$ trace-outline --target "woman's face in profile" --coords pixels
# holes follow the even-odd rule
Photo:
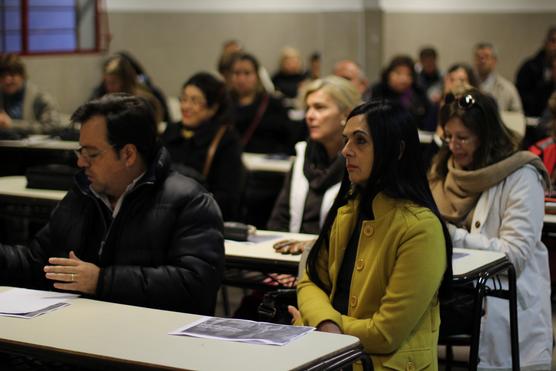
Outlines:
[[[187,85],[184,89],[180,98],[180,105],[182,116],[182,122],[188,127],[192,128],[197,127],[202,123],[212,118],[218,108],[216,103],[213,107],[208,107],[206,99],[202,91],[197,87],[193,85]]]
[[[346,118],[333,99],[327,93],[320,89],[308,95],[306,101],[307,108],[306,115],[306,122],[311,140],[322,143],[341,143],[342,128],[341,121]]]
[[[398,93],[402,93],[409,89],[413,82],[413,77],[411,69],[407,66],[403,65],[400,65],[392,69],[388,75],[388,84],[392,90]]]
[[[478,136],[465,126],[460,118],[454,117],[446,123],[444,128],[445,136],[445,140],[449,147],[456,167],[463,169],[469,170],[474,160],[474,155],[480,144]]]
[[[374,158],[374,144],[364,115],[360,115],[350,118],[346,123],[343,132],[345,143],[342,153],[346,160],[346,169],[348,173],[350,181],[354,184],[363,185],[367,183],[373,168]]]

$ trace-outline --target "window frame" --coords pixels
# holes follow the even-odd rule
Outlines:
[[[71,55],[81,55],[103,53],[108,49],[111,36],[108,25],[108,16],[104,0],[92,0],[94,3],[94,39],[94,48],[67,50],[29,51],[29,0],[19,0],[20,20],[21,26],[19,32],[21,39],[21,50],[17,51],[0,51],[0,53],[14,53],[23,56]],[[79,36],[79,30],[77,26],[74,30],[75,35]],[[4,40],[0,40],[0,43],[5,47]],[[5,31],[2,27],[1,31]]]

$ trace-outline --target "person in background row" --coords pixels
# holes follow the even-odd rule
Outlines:
[[[494,97],[498,105],[499,111],[523,112],[520,95],[514,85],[509,81],[496,72],[496,67],[498,60],[498,54],[492,43],[482,42],[476,45],[474,49],[474,55],[475,67],[480,83],[480,90],[484,93],[488,93]]]
[[[299,309],[288,307],[296,324],[314,326],[320,331],[351,335],[359,338],[364,350],[370,357],[375,370],[438,370],[437,348],[440,320],[438,295],[447,295],[452,277],[451,261],[452,251],[448,232],[438,212],[427,183],[425,170],[416,158],[420,157],[418,133],[409,113],[399,105],[385,101],[371,101],[355,108],[348,117],[343,133],[345,144],[342,152],[346,160],[346,175],[342,181],[341,187],[317,240],[309,253],[305,272],[297,287]]]
[[[237,129],[240,134],[244,152],[267,154],[286,157],[294,153],[293,145],[295,136],[293,123],[289,119],[286,111],[279,98],[273,96],[264,91],[258,74],[259,68],[259,62],[252,54],[241,53],[236,55],[232,64],[231,92]],[[283,180],[282,174],[267,172],[253,172],[249,174],[245,190],[246,221],[258,228],[265,227]]]
[[[299,51],[297,49],[290,47],[284,47],[281,52],[279,64],[279,70],[272,76],[272,80],[277,91],[281,92],[286,98],[293,98],[297,97],[299,86],[306,77],[303,71],[302,63]]]
[[[213,194],[222,212],[225,221],[240,220],[240,204],[246,176],[241,157],[242,147],[231,116],[230,100],[224,83],[205,71],[192,75],[183,85],[180,100],[182,116],[182,121],[168,125],[161,139],[171,155],[173,169],[199,180]]]
[[[67,126],[61,122],[57,105],[52,97],[28,80],[25,66],[20,56],[16,54],[7,53],[5,54],[0,54],[0,129],[5,129],[17,132],[22,132],[26,134],[39,134],[48,133]]]
[[[345,161],[340,152],[343,146],[342,132],[343,128],[342,124],[351,110],[360,102],[360,94],[350,82],[337,76],[328,76],[309,83],[304,90],[304,100],[306,107],[306,114],[305,118],[309,133],[309,138],[305,141],[296,144],[296,158],[279,195],[268,223],[268,229],[300,233],[317,234],[322,226],[328,212],[338,192],[344,171]]]
[[[552,187],[556,186],[556,161],[556,92],[554,92],[549,99],[548,104],[548,109],[550,118],[548,121],[550,130],[548,132],[550,136],[541,140],[529,147],[529,150],[539,156],[543,162],[550,176]]]
[[[377,99],[387,99],[397,102],[412,114],[416,127],[423,130],[434,130],[434,126],[432,122],[428,124],[427,119],[430,109],[430,104],[425,93],[417,84],[413,60],[409,56],[401,55],[393,58],[386,69],[382,72],[381,81],[375,84],[364,93],[364,100]]]
[[[170,170],[169,154],[156,140],[154,115],[148,103],[142,98],[125,94],[109,94],[80,106],[71,119],[81,123],[77,164],[82,170],[76,175],[74,186],[54,209],[46,226],[40,230],[29,246],[14,246],[0,245],[0,285],[15,286],[47,290],[52,289],[80,293],[97,300],[182,312],[213,315],[224,266],[223,224],[218,207],[211,195],[194,181]]]
[[[443,78],[438,66],[438,55],[436,49],[432,47],[425,47],[420,50],[419,55],[419,62],[416,66],[417,74],[417,83],[426,93],[429,100],[432,104],[437,104],[442,98],[442,88]]]
[[[556,26],[551,26],[547,32],[544,42],[543,48],[538,51],[536,55],[526,60],[519,68],[516,78],[516,85],[522,100],[525,115],[531,117],[537,117],[541,116],[546,106],[548,99],[554,88],[554,81],[551,77],[551,70],[552,68],[551,61],[556,55]]]
[[[429,177],[432,194],[444,219],[449,223],[448,227],[454,247],[497,251],[504,253],[516,269],[520,360],[522,369],[541,370],[550,370],[552,359],[552,317],[550,297],[550,281],[547,249],[541,241],[544,212],[544,188],[549,186],[550,181],[546,169],[538,157],[527,151],[517,151],[517,135],[503,124],[494,98],[472,89],[448,100],[441,110],[440,123],[444,130],[444,139],[447,145],[441,149],[434,161]],[[479,344],[479,369],[511,370],[510,343],[510,329],[507,301],[494,297],[486,297],[484,307]],[[501,288],[507,289],[508,283],[506,276],[499,276]]]
[[[96,99],[106,94],[115,93],[125,93],[145,98],[154,110],[155,114],[156,122],[159,123],[163,121],[164,117],[163,107],[157,98],[149,92],[148,88],[144,84],[139,81],[136,71],[131,63],[126,56],[116,54],[108,59],[103,66],[103,81],[93,92],[91,98]]]
[[[333,74],[348,80],[353,84],[360,94],[362,96],[368,86],[368,80],[358,64],[353,61],[345,59],[337,62],[334,66],[333,70]]]
[[[322,61],[321,54],[318,52],[314,52],[310,55],[309,60],[309,67],[306,72],[305,74],[307,79],[310,80],[315,80],[321,77],[321,67]]]

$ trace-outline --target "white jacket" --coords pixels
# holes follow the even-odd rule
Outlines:
[[[550,296],[551,291],[547,249],[540,240],[544,214],[544,195],[541,176],[531,165],[526,165],[513,173],[497,185],[482,193],[475,208],[471,231],[449,225],[454,247],[491,250],[504,252],[515,267],[517,276],[518,330],[519,334],[520,362],[522,370],[550,370],[552,355],[552,318]],[[508,300],[487,297],[485,311],[481,327],[479,355],[479,370],[511,370],[511,355]],[[507,289],[507,278],[502,276],[502,286]]]
[[[309,188],[309,183],[303,172],[305,154],[307,143],[305,141],[297,143],[295,147],[296,151],[296,159],[293,165],[290,189],[290,200],[289,198],[290,215],[289,232],[300,232],[303,216],[305,202]],[[328,213],[338,193],[341,183],[338,182],[327,190],[324,194],[320,210],[319,221],[319,227],[321,228]]]

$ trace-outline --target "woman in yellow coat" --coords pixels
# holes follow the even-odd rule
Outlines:
[[[372,361],[375,370],[437,370],[437,345],[440,320],[438,294],[444,294],[451,280],[451,245],[448,232],[440,218],[429,188],[421,159],[417,130],[410,117],[401,107],[389,102],[375,101],[362,104],[350,113],[343,132],[345,143],[342,153],[346,159],[347,172],[338,195],[316,242],[309,255],[305,274],[298,286],[298,309],[289,307],[296,324],[312,325],[321,331],[349,334],[358,337]]]

